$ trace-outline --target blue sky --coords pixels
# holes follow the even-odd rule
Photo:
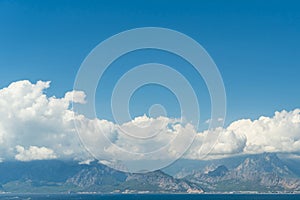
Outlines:
[[[256,118],[262,115],[272,116],[275,110],[291,110],[300,106],[299,79],[300,71],[300,4],[295,1],[256,1],[155,1],[147,2],[131,1],[125,2],[107,1],[10,1],[0,0],[0,89],[14,81],[26,79],[31,81],[44,80],[51,80],[52,84],[47,94],[60,97],[67,91],[72,90],[74,79],[82,61],[97,44],[109,37],[119,32],[138,27],[156,26],[173,29],[184,33],[198,41],[208,52],[214,60],[222,74],[227,94],[227,122],[242,118]],[[97,92],[97,109],[101,118],[111,119],[111,114],[107,106],[110,105],[109,97],[114,81],[127,69],[133,65],[155,60],[168,64],[179,70],[184,63],[173,56],[162,52],[148,51],[150,52],[135,52],[127,58],[120,58],[107,74],[104,87]],[[136,92],[132,101],[132,115],[138,115],[146,111],[149,105],[156,103],[163,103],[168,109],[169,116],[178,116],[177,102],[173,96],[164,89],[153,86]],[[203,120],[209,117],[209,100],[205,85],[202,80],[194,75],[193,70],[187,67],[180,72],[185,74],[195,88],[199,90],[198,96],[202,101]],[[160,93],[165,98],[153,98],[153,93]]]

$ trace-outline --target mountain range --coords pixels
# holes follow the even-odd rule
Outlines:
[[[235,158],[233,163],[227,159],[211,161],[193,161],[194,165],[193,169],[188,169],[188,166],[175,169],[169,168],[147,173],[136,174],[121,172],[94,161],[88,164],[80,164],[74,161],[46,160],[24,162],[14,161],[4,162],[0,163],[0,193],[106,193],[200,193],[207,192],[211,193],[222,192],[296,192],[300,191],[300,183],[299,172],[295,166],[295,162],[287,161],[279,158],[276,154],[270,153]]]
[[[74,161],[47,160],[43,161],[17,162],[18,161],[0,163],[0,193],[84,193],[187,193],[202,193],[203,191],[199,186],[183,179],[177,179],[161,171],[156,171],[143,174],[134,174],[121,172],[108,167],[95,161],[88,164],[79,164]]]
[[[270,154],[266,153],[264,154],[248,157],[235,168],[229,169],[223,165],[219,166],[212,170],[207,172],[194,172],[184,177],[203,187],[205,191],[224,192],[245,191],[268,192],[294,192],[300,190],[300,180],[298,175],[289,169],[289,168],[283,161],[278,158],[276,154]]]

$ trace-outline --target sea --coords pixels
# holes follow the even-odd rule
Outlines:
[[[63,195],[59,194],[53,195],[54,194],[48,195],[34,195],[30,194],[23,195],[1,194],[0,197],[1,200],[300,200],[300,194],[196,194],[198,195],[184,194],[121,194],[101,195],[85,194]]]

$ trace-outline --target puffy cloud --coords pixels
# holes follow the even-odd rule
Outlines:
[[[86,97],[85,93],[82,91],[70,91],[72,92],[67,92],[65,95],[64,99],[69,102],[79,103],[82,104],[86,103],[85,99]]]
[[[299,153],[300,153],[300,109],[295,109],[295,110],[288,112],[284,110],[280,112],[275,112],[274,117],[265,117],[263,116],[256,120],[244,119],[239,120],[232,123],[226,128],[218,128],[214,130],[205,131],[197,135],[194,143],[189,151],[186,155],[187,158],[198,159],[206,155],[201,149],[209,149],[207,158],[218,158],[222,155],[227,156],[239,154],[255,154],[265,152]],[[216,135],[215,140],[204,142],[206,137],[210,137],[212,135]]]
[[[275,112],[275,115],[272,117],[261,117],[258,119],[253,121],[249,120],[239,120],[231,124],[227,129],[233,132],[238,135],[243,135],[247,138],[247,142],[244,151],[246,153],[276,152],[284,152],[289,153],[296,152],[300,152],[300,109],[295,109],[295,110],[288,112],[284,110],[280,112]]]
[[[49,159],[53,159],[57,158],[57,157],[52,149],[51,149],[44,147],[30,146],[29,149],[26,150],[23,146],[18,145],[17,144],[16,149],[18,153],[15,155],[15,159],[21,161],[41,160]]]
[[[34,84],[26,80],[12,83],[7,87],[0,90],[0,157],[7,159],[13,159],[26,160],[24,157],[36,156],[40,159],[47,159],[50,157],[43,157],[33,153],[40,146],[55,151],[56,157],[61,159],[70,158],[82,160],[90,159],[90,155],[86,152],[81,144],[80,139],[82,140],[88,151],[92,152],[95,157],[104,159],[120,158],[129,160],[148,159],[168,159],[173,156],[177,156],[183,150],[184,144],[189,143],[190,133],[195,133],[192,126],[180,124],[180,120],[165,117],[151,118],[144,116],[138,117],[131,121],[120,125],[114,123],[106,120],[96,119],[89,119],[82,115],[75,114],[70,107],[70,103],[85,103],[85,96],[84,92],[78,91],[71,91],[66,93],[63,98],[47,97],[44,91],[50,87],[50,82],[39,81]],[[156,152],[156,150],[166,147],[161,154]],[[78,138],[77,130],[80,134]],[[73,125],[76,121],[76,127]],[[148,154],[153,152],[157,153]]]
[[[191,135],[196,133],[192,126],[179,124],[180,120],[176,119],[172,119],[165,117],[151,118],[146,116],[142,116],[136,118],[129,122],[119,125],[113,123],[105,120],[95,119],[91,120],[85,118],[77,121],[77,126],[81,139],[85,145],[86,148],[95,156],[100,159],[109,160],[121,158],[121,160],[141,160],[148,159],[152,160],[159,159],[170,159],[177,155],[176,153],[185,152],[184,148],[189,146],[193,139]]]
[[[197,134],[193,143],[190,149],[185,155],[186,158],[193,159],[206,159],[217,158],[228,155],[232,155],[241,153],[244,149],[246,144],[247,139],[244,135],[240,135],[230,130],[222,128],[217,128],[213,130],[207,130]]]
[[[243,154],[267,152],[300,153],[300,108],[289,112],[285,111],[278,112],[272,117],[261,117],[256,120],[244,119],[233,122],[226,128],[218,128],[197,133],[191,124],[184,124],[178,119],[173,119],[166,117],[151,118],[146,116],[140,116],[129,122],[119,125],[109,121],[100,119],[89,119],[82,115],[75,114],[70,107],[70,103],[85,103],[85,94],[81,91],[69,91],[61,98],[47,97],[44,91],[50,87],[50,82],[39,81],[34,84],[26,80],[12,83],[7,87],[0,90],[0,159],[14,159],[23,160],[60,158],[59,159],[71,158],[83,161],[92,158],[84,149],[80,141],[86,144],[85,148],[104,162],[109,162],[113,158],[120,158],[130,160],[157,159],[170,159],[179,156],[195,136],[194,142],[189,150],[185,155],[185,158],[196,159],[203,159],[208,154],[208,158],[214,158],[225,155],[229,156],[239,154]]]
[[[83,93],[74,91],[66,94],[64,98],[48,97],[44,94],[44,90],[50,87],[50,82],[37,81],[36,85],[26,80],[12,83],[7,87],[0,90],[0,156],[4,159],[11,159],[15,157],[15,146],[19,145],[28,148],[31,146],[45,146],[55,150],[58,155],[62,158],[83,156],[79,154],[85,154],[77,147],[81,144],[75,133],[75,129],[73,125],[73,117],[74,113],[69,109],[71,101],[70,97],[71,93],[76,97],[76,101],[82,101]]]

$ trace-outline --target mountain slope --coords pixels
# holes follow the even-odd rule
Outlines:
[[[228,167],[219,161],[215,163],[212,161],[207,162],[207,166],[204,165],[181,179],[175,178],[161,171],[156,171],[143,174],[133,174],[121,172],[101,164],[95,161],[88,164],[79,164],[73,161],[60,161],[56,160],[42,161],[18,162],[4,162],[0,163],[0,192],[25,193],[74,193],[78,192],[103,193],[138,193],[142,192],[159,193],[200,193],[204,191],[209,192],[223,192],[246,191],[269,192],[280,191],[293,192],[300,191],[300,178],[275,154],[266,153],[259,155],[253,155],[240,158]]]
[[[130,174],[127,178],[125,184],[126,186],[131,185],[128,183],[134,183],[133,188],[137,188],[146,186],[146,188],[151,187],[155,187],[155,191],[156,190],[163,192],[173,192],[171,193],[181,192],[186,191],[184,192],[198,193],[202,193],[203,191],[198,185],[182,180],[173,178],[172,176],[166,174],[161,171],[154,171],[156,172],[152,172],[144,174]]]
[[[74,185],[77,187],[77,191],[84,191],[91,192],[95,191],[100,192],[105,192],[105,193],[114,191],[125,192],[141,192],[139,191],[156,193],[175,192],[204,192],[197,185],[187,182],[183,180],[176,179],[160,171],[151,172],[142,174],[132,174],[120,172],[105,166],[97,164],[93,164],[83,169],[73,176],[66,181],[66,185]]]
[[[131,193],[146,192],[156,193],[177,192],[182,193],[191,192],[203,192],[203,190],[198,186],[183,180],[176,179],[160,171],[158,171],[142,174],[131,174],[118,171],[101,164],[95,161],[88,165],[86,164],[80,165],[72,161],[60,161],[53,160],[49,161],[14,162],[6,162],[0,163],[0,191],[16,193],[72,193],[76,192],[105,193],[109,193],[113,192],[118,193],[125,192],[123,193],[133,192]]]
[[[225,166],[221,166],[214,170],[207,173],[196,172],[186,177],[193,182],[202,185],[206,190],[213,191],[257,191],[261,192],[280,191],[296,191],[300,190],[300,182],[296,175],[278,158],[276,154],[264,153],[264,154],[252,156],[247,158],[239,165],[235,168],[228,170]]]

